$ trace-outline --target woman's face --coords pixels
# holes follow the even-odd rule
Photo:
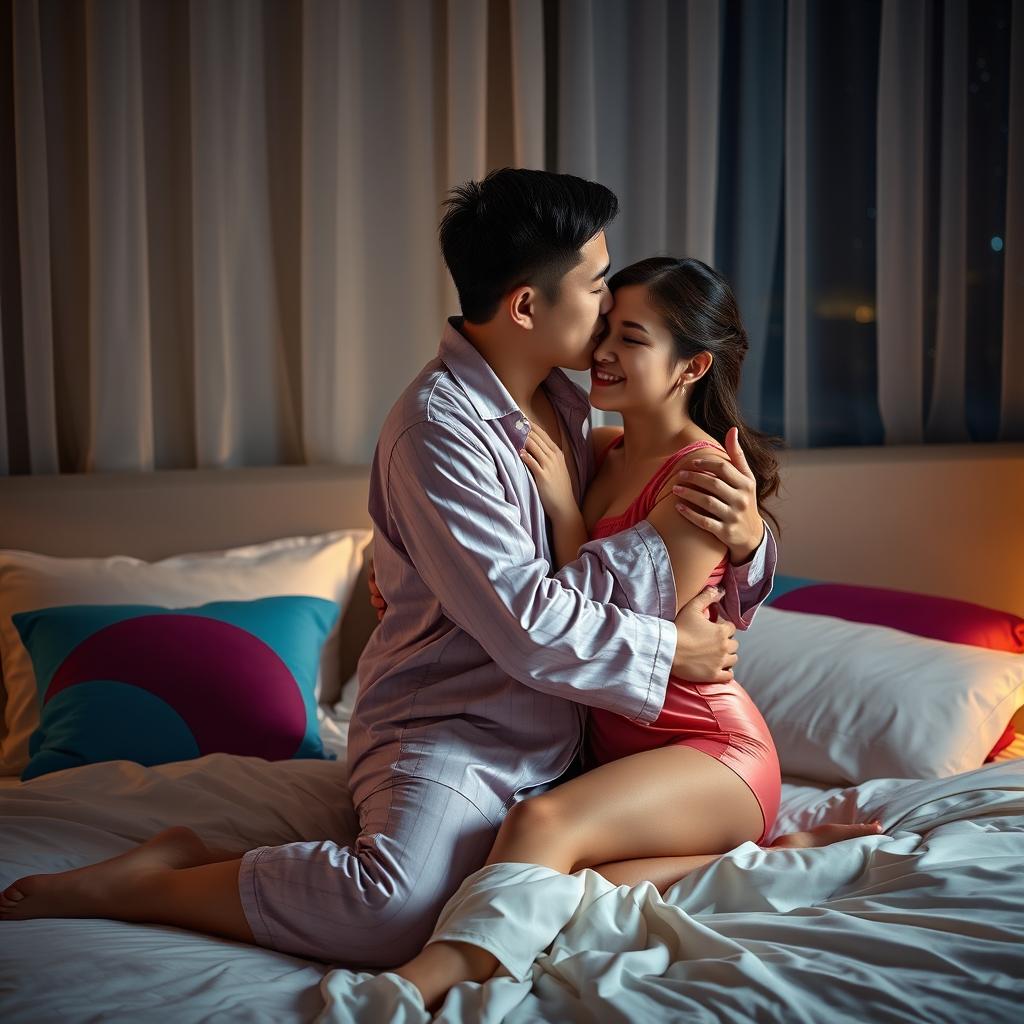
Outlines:
[[[650,410],[658,405],[681,402],[680,382],[690,385],[710,367],[712,355],[703,351],[689,360],[677,361],[673,339],[659,314],[649,305],[647,288],[643,284],[620,287],[614,294],[614,306],[607,315],[608,333],[594,350],[591,372],[590,402],[597,409],[621,412],[636,409]],[[599,376],[606,374],[618,379],[613,383],[607,383]]]

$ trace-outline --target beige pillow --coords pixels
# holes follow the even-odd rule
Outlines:
[[[33,664],[11,619],[15,613],[62,605],[83,604],[156,604],[174,608],[225,600],[246,600],[285,595],[307,595],[336,601],[342,613],[323,646],[316,693],[337,694],[340,688],[339,627],[373,533],[366,529],[349,529],[308,537],[293,537],[221,551],[185,554],[150,563],[127,555],[102,558],[60,558],[20,551],[0,550],[0,658],[2,662],[4,735],[0,747],[0,775],[19,775],[28,761],[28,743],[40,721]]]

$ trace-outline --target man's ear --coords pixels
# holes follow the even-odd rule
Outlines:
[[[516,326],[526,330],[533,330],[536,313],[537,294],[534,288],[528,285],[522,285],[512,290],[506,298],[508,312],[511,320]]]

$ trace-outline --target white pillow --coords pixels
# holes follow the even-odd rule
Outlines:
[[[350,529],[315,536],[288,538],[221,551],[185,554],[152,563],[124,555],[101,558],[60,558],[20,551],[0,550],[0,655],[6,700],[2,711],[6,727],[0,750],[0,775],[20,774],[28,760],[28,742],[40,722],[33,664],[11,619],[15,613],[60,605],[156,604],[174,608],[225,600],[253,600],[271,596],[306,595],[337,601],[342,612],[322,648],[316,693],[318,703],[323,689],[336,694],[340,685],[339,624],[362,565],[364,551],[372,539],[372,530]]]
[[[834,617],[786,611],[762,605],[748,630],[736,634],[739,647],[736,677],[763,714],[775,741],[783,774],[834,784],[858,784],[871,778],[938,778],[979,767],[1024,699],[1024,656],[920,637],[887,627],[848,622]]]

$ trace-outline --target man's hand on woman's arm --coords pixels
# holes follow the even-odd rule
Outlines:
[[[672,670],[673,676],[690,681],[724,683],[733,681],[733,668],[738,660],[737,653],[739,646],[734,637],[736,629],[734,624],[723,618],[716,622],[711,621],[708,609],[721,597],[721,589],[714,587],[707,587],[683,606],[676,617],[677,641]]]
[[[688,468],[675,474],[676,484],[671,490],[680,499],[675,509],[693,524],[707,531],[727,546],[731,563],[738,566],[749,560],[759,547],[764,536],[765,526],[758,509],[756,481],[739,444],[737,427],[732,427],[727,433],[725,446],[731,461],[716,457],[688,460]]]

